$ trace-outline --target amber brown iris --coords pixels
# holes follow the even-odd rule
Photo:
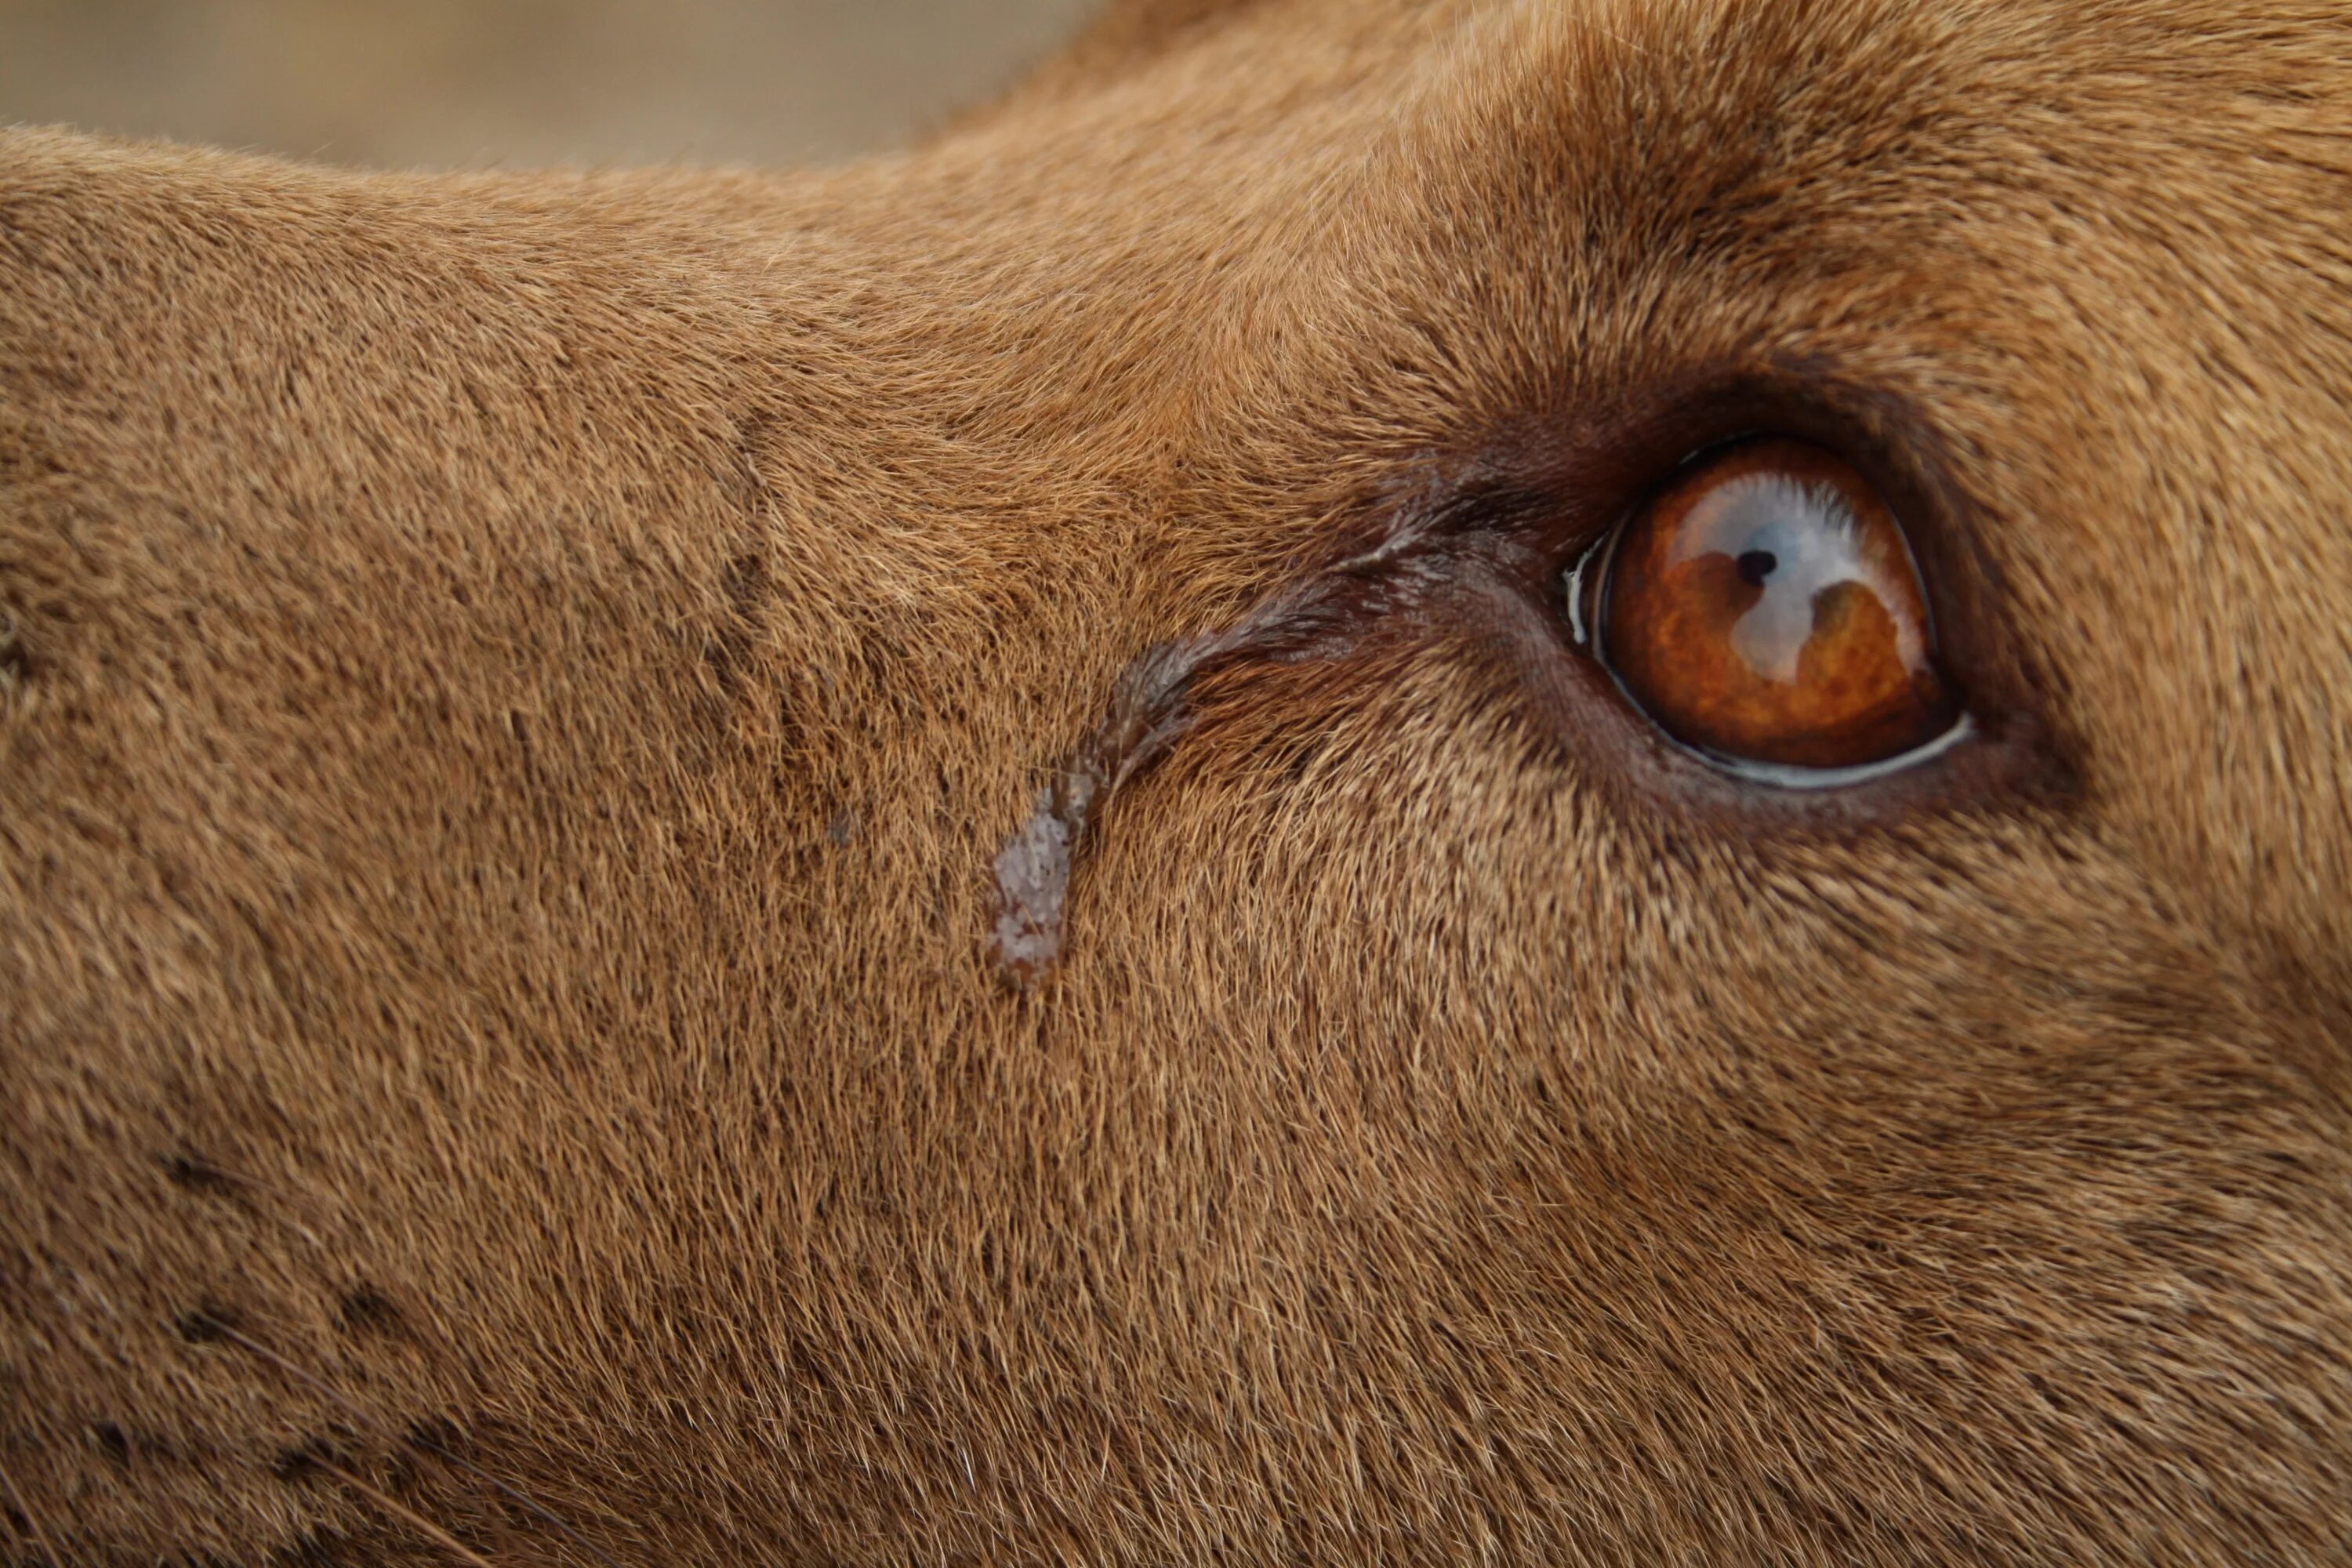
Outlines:
[[[1901,757],[1950,733],[1959,715],[1957,697],[1937,666],[1924,588],[1900,526],[1874,487],[1849,465],[1820,447],[1787,438],[1759,438],[1721,450],[1679,477],[1628,521],[1608,560],[1599,617],[1602,656],[1628,693],[1671,736],[1725,759],[1814,770],[1854,768]]]

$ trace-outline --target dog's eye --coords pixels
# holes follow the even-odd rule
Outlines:
[[[1748,440],[1702,458],[1633,512],[1602,549],[1594,582],[1580,568],[1570,583],[1580,624],[1590,607],[1593,649],[1633,702],[1669,735],[1736,771],[1789,786],[1845,784],[1926,758],[1958,738],[1967,726],[1957,692],[1938,668],[1925,590],[1900,525],[1873,486],[1852,467],[1817,446],[1778,437]]]

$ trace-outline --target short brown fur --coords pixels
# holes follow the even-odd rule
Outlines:
[[[27,131],[0,147],[0,1561],[99,1563],[2326,1562],[2352,1556],[2351,729],[2352,29],[2336,3],[1601,0],[1569,6],[1265,0],[1121,13],[1026,89],[913,153],[812,174],[374,176]],[[1543,568],[1664,389],[1748,377],[1915,468],[2009,739],[2040,771],[1989,767],[1882,811],[1745,804],[1593,694],[1517,577],[1312,660],[1231,667],[1192,696],[1191,731],[1104,810],[1075,873],[1060,969],[1024,992],[991,958],[993,858],[1147,648],[1234,624],[1285,584],[1481,488],[1522,498],[1475,522]]]

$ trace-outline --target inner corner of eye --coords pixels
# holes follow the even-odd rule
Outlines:
[[[1822,447],[1784,437],[1762,437],[1715,449],[1672,475],[1612,529],[1585,546],[1564,574],[1565,606],[1573,644],[1605,666],[1632,704],[1669,737],[1722,764],[1774,770],[1779,783],[1843,781],[1941,754],[1965,727],[1960,700],[1937,659],[1927,589],[1895,510],[1858,468]]]
[[[1591,650],[1594,645],[1596,595],[1603,578],[1600,569],[1614,531],[1605,531],[1590,541],[1580,550],[1564,573],[1562,585],[1571,640],[1580,650]]]

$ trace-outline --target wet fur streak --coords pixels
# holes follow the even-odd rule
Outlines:
[[[0,137],[0,1563],[2324,1563],[2352,1553],[2352,40],[2339,5],[2206,0],[1607,0],[1572,5],[1183,0],[1120,5],[1021,88],[916,149],[825,172],[377,175],[31,130]],[[1759,790],[1662,739],[1570,636],[1560,574],[1694,451],[1766,429],[1837,448],[1903,515],[1976,736],[1930,766],[1839,792]]]
[[[991,949],[1008,978],[1024,989],[1048,978],[1059,962],[1071,874],[1100,816],[1121,790],[1160,761],[1198,721],[1192,693],[1205,681],[1259,662],[1335,664],[1345,660],[1395,616],[1430,610],[1431,586],[1461,570],[1452,560],[1440,559],[1430,520],[1409,515],[1374,548],[1282,585],[1225,628],[1157,645],[1120,673],[1104,718],[1040,795],[1036,806],[994,860],[998,911]]]

